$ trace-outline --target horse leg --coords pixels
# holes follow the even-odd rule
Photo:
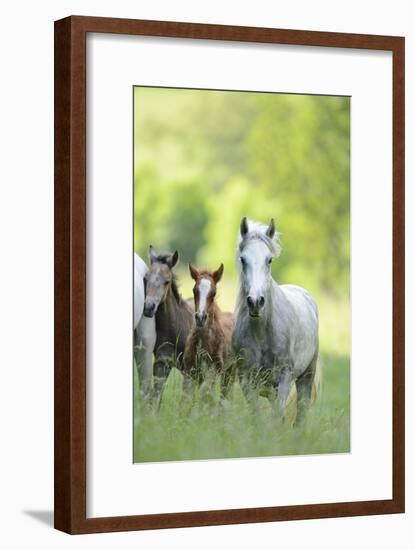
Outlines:
[[[277,395],[277,389],[276,385],[273,384],[269,387],[268,391],[267,398],[271,407],[272,412],[276,418],[278,416]]]
[[[235,379],[236,370],[233,364],[229,365],[221,364],[221,401],[226,400],[228,397],[230,391],[233,386]]]
[[[193,379],[191,375],[185,372],[183,374],[183,397],[187,399],[191,399],[193,395],[194,387],[194,383]]]
[[[292,377],[291,370],[287,368],[284,368],[278,377],[277,393],[278,399],[278,406],[277,411],[279,419],[284,420],[285,416],[287,401],[290,393],[292,382]]]
[[[200,403],[204,403],[206,405],[211,405],[213,402],[213,397],[215,378],[215,372],[213,366],[204,361],[198,374],[199,391]]]
[[[134,332],[135,348],[134,353],[136,361],[141,395],[144,400],[149,399],[151,388],[153,353],[156,338],[155,323],[154,318],[149,318],[143,317]]]
[[[144,363],[143,352],[143,345],[140,337],[136,329],[134,332],[134,358],[137,371],[139,391],[140,399],[146,399],[149,388],[146,382],[146,371]]]
[[[140,348],[141,344],[136,328],[133,333],[133,348],[135,364],[137,369],[138,379],[140,378],[139,368],[140,356]]]
[[[157,356],[154,366],[154,388],[153,390],[154,394],[153,398],[156,409],[160,410],[162,395],[165,383],[172,367],[171,362],[168,357],[164,356]]]
[[[318,353],[317,351],[310,364],[302,374],[296,379],[297,401],[297,413],[295,423],[296,426],[303,422],[310,405],[312,389],[314,379],[318,360]]]
[[[194,403],[196,382],[192,376],[189,372],[183,372],[182,399],[181,405],[182,411],[186,414],[190,413]]]
[[[258,410],[258,390],[252,376],[248,375],[242,371],[240,371],[240,382],[241,388],[249,408],[250,408],[252,413],[256,414]]]
[[[182,373],[183,377],[182,394],[182,400],[188,404],[192,404],[194,397],[195,383],[196,363],[196,359],[195,348],[191,345],[187,345],[184,352],[183,359],[183,364]]]

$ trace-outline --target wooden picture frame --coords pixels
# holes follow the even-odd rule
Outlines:
[[[405,479],[404,414],[404,126],[404,37],[381,36],[198,24],[141,20],[71,16],[55,22],[55,380],[54,438],[55,452],[55,528],[70,533],[88,533],[259,522],[398,513],[404,512]],[[86,37],[89,32],[198,39],[391,51],[393,58],[393,495],[391,500],[381,500],[206,511],[114,517],[87,518],[86,511],[86,299],[86,59]]]

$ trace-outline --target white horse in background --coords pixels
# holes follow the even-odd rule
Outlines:
[[[156,340],[155,318],[150,318],[143,315],[145,296],[144,278],[148,270],[147,266],[140,256],[134,253],[134,355],[138,371],[140,390],[141,395],[145,400],[149,397],[151,390],[153,363],[153,352]]]
[[[309,406],[313,387],[316,382],[316,371],[318,363],[318,310],[315,302],[305,289],[294,285],[280,285],[272,278],[271,263],[280,253],[279,236],[275,229],[274,219],[268,226],[242,218],[237,250],[237,260],[240,283],[236,312],[236,318],[233,336],[233,346],[238,359],[241,386],[248,401],[255,401],[259,393],[268,397],[273,404],[278,397],[277,411],[282,419],[285,415],[287,402],[292,385],[296,384],[297,396],[297,423],[302,421]]]

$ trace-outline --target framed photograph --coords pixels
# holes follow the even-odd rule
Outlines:
[[[55,23],[55,527],[71,534],[395,513],[404,512],[404,38],[399,37],[72,16]]]

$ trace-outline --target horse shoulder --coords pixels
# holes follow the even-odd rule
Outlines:
[[[231,346],[233,332],[234,330],[234,320],[233,315],[229,313],[225,313],[223,319],[223,327],[225,338],[226,343],[230,346]]]
[[[181,311],[183,320],[186,327],[189,332],[189,334],[193,327],[194,309],[194,302],[189,299],[185,300],[182,300],[181,304],[179,304],[179,307]]]
[[[188,339],[192,332],[193,326],[193,312],[185,300],[181,300],[179,304],[174,297],[170,297],[170,308],[171,306],[169,317],[170,318],[166,319],[167,323],[164,328],[166,340],[172,341],[177,348],[178,353],[184,352]]]
[[[242,323],[239,323],[238,320],[237,321],[232,332],[231,339],[232,347],[235,353],[237,353],[241,352],[244,347],[244,345],[245,335],[243,330]]]
[[[227,327],[232,329],[234,325],[234,315],[230,312],[223,312],[222,315],[223,322]]]

